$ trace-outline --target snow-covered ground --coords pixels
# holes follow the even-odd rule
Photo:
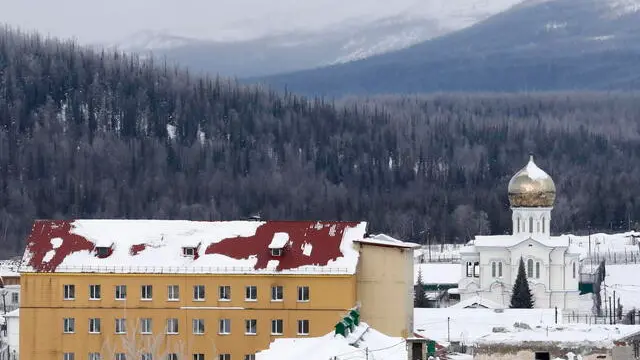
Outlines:
[[[420,272],[423,284],[457,284],[461,277],[461,268],[459,263],[426,263],[424,264],[415,264],[414,269],[414,284],[417,284],[418,276]]]
[[[345,338],[341,335],[336,335],[332,332],[321,337],[311,338],[293,338],[277,339],[270,344],[269,348],[256,354],[256,360],[326,360],[330,359],[347,360],[385,359],[392,360],[407,360],[407,352],[405,340],[401,338],[391,337],[383,334],[370,327],[367,323],[361,322],[354,331]]]
[[[613,290],[617,300],[619,297],[624,313],[633,308],[640,309],[640,264],[633,264],[625,265],[617,264],[615,265],[607,265],[605,270],[606,274],[605,279],[606,295],[613,297]],[[605,289],[603,289],[601,294],[604,302],[605,296]]]

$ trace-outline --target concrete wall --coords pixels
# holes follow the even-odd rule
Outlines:
[[[413,249],[377,245],[360,243],[360,258],[357,273],[357,298],[361,305],[361,315],[362,319],[377,330],[389,336],[407,337],[413,334],[413,271]]]
[[[309,320],[309,336],[320,336],[332,331],[335,324],[356,302],[356,280],[354,275],[311,275],[307,276],[283,275],[202,275],[198,274],[180,275],[144,274],[22,274],[22,307],[20,311],[20,360],[61,360],[64,352],[74,352],[76,359],[86,359],[89,352],[104,352],[104,346],[109,345],[121,350],[124,338],[148,347],[148,342],[159,342],[158,347],[183,345],[188,359],[195,353],[204,353],[206,359],[215,359],[217,354],[230,353],[232,359],[243,359],[245,355],[265,349],[276,337],[297,337],[297,320]],[[135,328],[139,329],[140,318],[152,318],[153,335],[136,335]],[[192,319],[205,319],[205,335],[192,334]],[[271,301],[271,286],[284,286],[284,300],[278,302]],[[178,318],[178,335],[165,334],[167,318]],[[308,302],[297,302],[297,286],[309,286],[310,298]],[[180,297],[178,301],[167,301],[167,285],[180,286]],[[218,287],[222,285],[231,285],[231,301],[218,300]],[[101,333],[88,334],[89,318],[101,318]],[[231,319],[231,334],[218,335],[219,319]],[[75,284],[75,300],[63,300],[63,284]],[[89,300],[89,284],[101,284],[101,300]],[[193,285],[205,285],[205,301],[193,301]],[[75,334],[63,334],[63,318],[75,318]],[[283,335],[271,335],[271,323],[272,319],[283,319]],[[115,318],[126,318],[127,335],[115,334]],[[257,335],[245,335],[245,323],[247,319],[257,319]],[[114,300],[115,285],[127,285],[127,300]],[[141,300],[141,285],[153,285],[153,298],[149,301]],[[257,286],[257,301],[245,301],[245,286]],[[103,359],[111,359],[104,353]],[[48,336],[42,336],[44,330]]]
[[[19,317],[14,315],[6,316],[7,330],[7,342],[10,348],[11,352],[16,351],[14,352],[19,353]]]

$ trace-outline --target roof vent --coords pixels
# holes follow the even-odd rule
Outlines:
[[[182,250],[183,256],[190,257],[195,257],[196,253],[196,247],[183,247]]]
[[[281,256],[284,248],[287,244],[289,240],[289,233],[279,232],[274,234],[271,242],[268,246],[271,251],[271,256]]]
[[[109,247],[103,246],[99,246],[95,247],[95,253],[98,258],[105,258],[112,254],[113,250],[109,245]]]

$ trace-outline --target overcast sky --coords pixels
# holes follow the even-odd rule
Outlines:
[[[30,30],[37,30],[50,35],[76,39],[83,43],[117,42],[137,32],[147,30],[164,31],[176,35],[213,39],[228,39],[252,37],[275,31],[285,31],[289,29],[314,29],[353,18],[365,18],[369,20],[406,11],[417,3],[424,0],[56,0],[0,0],[0,22]]]

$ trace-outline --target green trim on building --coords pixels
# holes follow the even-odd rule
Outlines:
[[[579,282],[579,285],[580,295],[582,295],[590,293],[594,293],[594,284],[592,283],[583,282]]]

